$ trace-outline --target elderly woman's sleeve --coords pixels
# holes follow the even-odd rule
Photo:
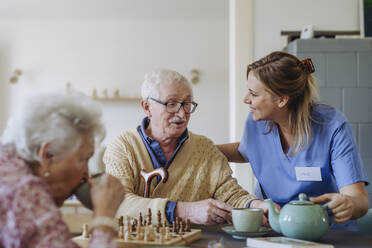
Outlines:
[[[245,208],[252,199],[256,199],[257,197],[250,194],[239,185],[236,178],[232,177],[232,171],[229,165],[227,160],[220,152],[213,149],[212,154],[213,155],[212,164],[213,170],[210,170],[213,174],[212,178],[219,178],[215,183],[216,187],[213,198],[225,202],[230,205],[237,208]]]
[[[39,181],[31,180],[17,189],[13,195],[14,199],[12,204],[13,208],[9,210],[9,217],[6,223],[2,223],[4,232],[6,232],[5,239],[2,244],[6,247],[24,247],[29,245],[33,247],[62,247],[60,248],[78,247],[78,245],[71,240],[71,236],[67,227],[63,221],[61,212],[50,195],[45,189],[45,184]],[[111,234],[102,232],[103,231],[93,232],[90,247],[107,247],[112,248],[116,247],[116,243]]]
[[[162,216],[166,216],[165,210],[168,199],[160,198],[145,198],[138,195],[140,184],[140,170],[132,151],[129,142],[122,136],[118,136],[112,143],[108,145],[103,158],[103,161],[106,166],[106,173],[110,174],[120,179],[125,189],[126,194],[124,199],[117,212],[117,216],[128,216],[138,218],[139,212],[146,213],[150,207],[153,213],[161,212]],[[157,223],[156,218],[152,222]]]

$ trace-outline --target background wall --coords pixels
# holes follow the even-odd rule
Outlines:
[[[100,94],[105,87],[111,92],[118,87],[122,94],[139,96],[139,88],[145,72],[160,67],[170,67],[190,77],[190,70],[197,67],[201,72],[201,82],[195,86],[195,100],[200,103],[190,122],[190,129],[196,132],[205,134],[217,143],[240,140],[244,122],[239,120],[229,129],[229,103],[236,105],[235,119],[244,119],[247,114],[247,110],[241,100],[244,78],[235,78],[237,87],[236,94],[229,95],[229,3],[238,2],[235,16],[232,20],[239,22],[235,32],[242,32],[245,21],[251,38],[247,38],[248,42],[237,41],[232,47],[239,59],[238,68],[252,62],[249,58],[257,59],[275,50],[281,50],[286,44],[286,37],[280,36],[280,30],[300,30],[304,25],[313,24],[315,30],[359,30],[359,11],[358,0],[205,0],[158,0],[154,1],[142,0],[63,0],[1,0],[0,9],[0,132],[2,132],[10,110],[23,95],[30,90],[49,88],[58,88],[63,90],[67,81],[71,81],[72,87],[90,94],[95,87]],[[103,106],[105,123],[108,128],[108,135],[104,143],[108,142],[122,130],[136,126],[144,115],[137,102],[104,102]],[[10,85],[8,79],[15,68],[23,69],[24,73],[17,85]],[[249,182],[253,179],[249,172],[242,171],[236,174],[241,183]],[[245,57],[239,52],[248,50],[253,54]],[[233,35],[237,37],[247,37],[242,33]]]
[[[254,56],[255,60],[260,58],[275,50],[281,50],[286,44],[286,36],[280,36],[280,31],[284,30],[295,31],[299,31],[305,26],[312,23],[314,30],[331,30],[335,31],[342,30],[359,30],[359,0],[314,0],[310,1],[302,0],[254,0],[253,8],[254,42]]]
[[[52,1],[56,7],[47,1],[41,1],[46,7],[41,11],[33,7],[28,2],[18,0],[19,6],[8,0],[8,10],[1,6],[0,31],[0,79],[1,93],[0,130],[4,128],[8,113],[26,93],[33,90],[57,88],[63,91],[68,80],[72,87],[89,95],[95,87],[100,95],[106,87],[111,95],[117,87],[122,95],[131,96],[140,96],[140,87],[145,73],[153,69],[165,67],[179,71],[190,79],[190,71],[195,68],[201,71],[200,83],[194,86],[195,101],[199,103],[198,109],[191,119],[190,129],[195,132],[204,134],[217,143],[228,142],[229,129],[228,110],[228,1],[208,1],[201,3],[193,1],[176,4],[169,0],[164,0],[155,2],[139,1],[134,4],[133,1],[84,1],[87,5],[78,5],[69,0],[63,4],[59,1]],[[123,130],[136,127],[144,115],[138,102],[102,102],[104,119],[108,132],[105,144]],[[21,69],[23,73],[18,84],[10,85],[7,79],[15,68]],[[92,4],[96,4],[93,10]]]
[[[241,10],[233,12],[234,16],[230,15],[230,22],[234,22],[238,20],[239,24],[235,27],[239,32],[248,33],[253,37],[252,41],[249,39],[233,44],[234,48],[229,51],[241,57],[241,51],[253,50],[252,60],[256,60],[276,50],[282,50],[287,44],[287,37],[279,35],[282,30],[295,31],[299,31],[306,25],[312,24],[315,30],[359,30],[359,0],[314,0],[310,1],[304,0],[245,0],[251,2],[252,11],[248,10]],[[247,116],[247,110],[242,101],[242,93],[237,92],[237,94],[231,94],[230,103],[239,106],[239,102],[241,107],[235,107],[236,125],[231,127],[231,141],[239,141],[241,136],[244,125],[244,121],[239,121],[241,116]],[[235,174],[240,184],[252,191],[251,182],[254,181],[254,177],[251,173],[247,164],[239,164],[232,166],[235,170]],[[238,6],[242,8],[248,3],[243,4],[244,0],[230,0],[232,6]],[[231,84],[236,85],[243,84],[246,82],[240,78],[235,78]],[[237,29],[243,25],[247,25],[247,30]],[[240,61],[245,66],[253,61]],[[236,68],[232,68],[229,73],[235,73]],[[229,34],[234,37],[239,37],[239,34]],[[250,33],[251,25],[253,30],[252,34]],[[240,23],[245,21],[245,24]]]

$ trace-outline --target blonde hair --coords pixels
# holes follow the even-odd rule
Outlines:
[[[289,96],[288,106],[290,131],[294,136],[294,141],[289,155],[294,155],[310,144],[313,137],[311,123],[313,119],[311,115],[313,109],[316,104],[314,101],[318,99],[318,88],[314,78],[311,74],[312,71],[308,64],[301,61],[296,57],[290,54],[282,52],[274,52],[247,66],[247,76],[251,72],[262,82],[271,94],[279,97],[284,96]],[[268,133],[272,131],[274,124],[272,121],[267,121],[268,129]]]

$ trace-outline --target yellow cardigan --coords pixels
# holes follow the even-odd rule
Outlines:
[[[148,172],[154,170],[151,159],[141,137],[136,129],[132,129],[124,132],[114,140],[107,148],[103,157],[103,161],[106,166],[106,172],[120,179],[125,187],[126,192],[126,196],[117,213],[117,216],[123,215],[138,218],[139,212],[145,215],[148,208],[152,208],[152,213],[156,215],[159,209],[164,217],[167,201],[179,201],[190,202],[213,198],[225,202],[234,207],[245,207],[249,200],[256,198],[243,189],[238,184],[235,178],[232,177],[232,172],[224,155],[213,145],[212,141],[205,137],[189,132],[189,137],[182,146],[168,169],[168,179],[166,183],[160,182],[158,185],[155,177],[152,181],[150,193],[150,198],[144,198],[144,181],[140,174],[141,168]],[[153,222],[157,223],[157,218],[153,218]]]

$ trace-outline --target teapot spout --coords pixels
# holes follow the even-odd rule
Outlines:
[[[281,233],[281,230],[279,222],[279,215],[275,210],[274,204],[271,199],[267,199],[264,201],[268,204],[269,210],[268,218],[269,222],[270,225],[273,230],[279,233]]]

